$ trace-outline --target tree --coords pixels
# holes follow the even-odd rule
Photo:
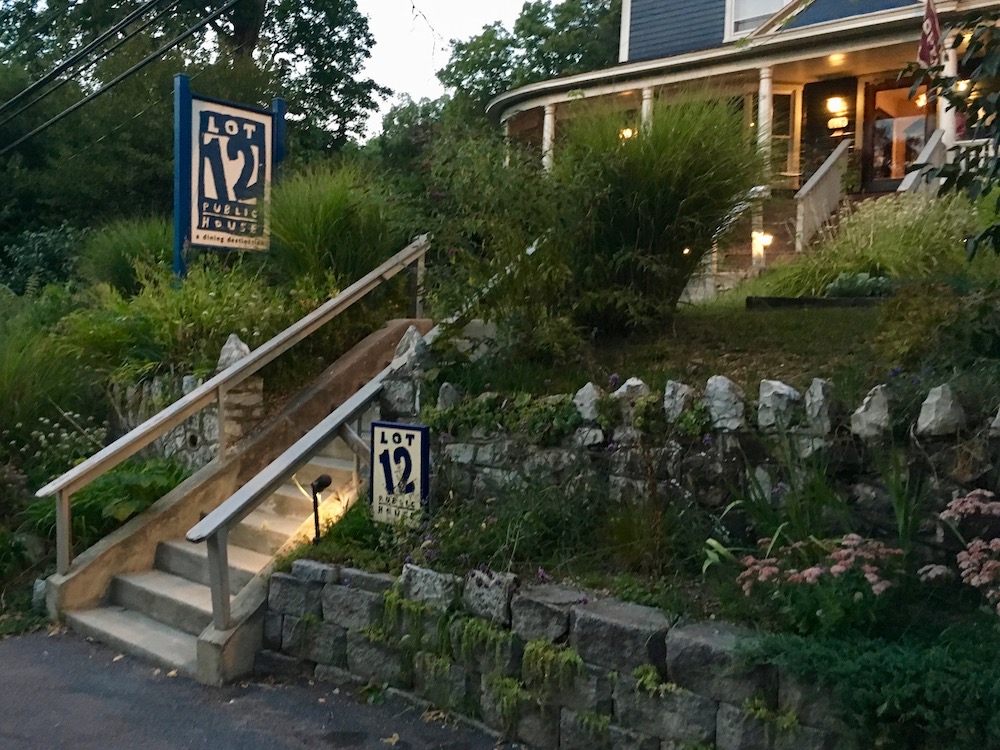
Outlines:
[[[480,114],[492,98],[509,89],[545,79],[593,70],[612,65],[618,60],[621,0],[568,0],[555,4],[547,0],[534,0],[525,4],[511,31],[498,22],[484,27],[481,33],[465,41],[454,40],[451,59],[437,75],[444,85],[453,90],[456,103]]]
[[[915,78],[909,96],[914,97],[921,86],[925,86],[928,102],[943,96],[965,122],[967,142],[952,148],[952,161],[940,167],[927,169],[927,179],[943,179],[941,191],[963,191],[974,201],[1000,187],[1000,69],[1000,13],[995,12],[966,20],[952,30],[952,48],[960,51],[959,69],[966,71],[956,76],[945,75],[943,64],[926,69],[915,62],[902,72]],[[967,240],[968,256],[973,258],[981,246],[987,245],[1000,255],[1000,195],[994,206],[994,222],[979,234]]]

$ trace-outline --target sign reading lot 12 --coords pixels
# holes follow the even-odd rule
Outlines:
[[[393,524],[418,525],[425,509],[429,486],[429,431],[427,427],[379,422],[372,422],[371,471],[372,513],[375,520]]]

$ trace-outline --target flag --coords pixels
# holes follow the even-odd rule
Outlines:
[[[938,17],[933,0],[925,0],[925,6],[920,43],[917,60],[921,64],[927,68],[939,65],[941,60],[941,31]]]

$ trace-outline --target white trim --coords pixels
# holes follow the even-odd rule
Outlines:
[[[726,0],[724,36],[724,43],[736,41],[747,37],[756,32],[759,27],[752,29],[747,29],[739,32],[735,30],[735,4],[737,0]],[[784,4],[782,8],[777,11],[775,15],[779,15],[784,12],[789,3],[796,0],[784,0]],[[769,24],[775,16],[771,16],[762,21],[762,25]]]
[[[619,55],[618,59],[620,63],[624,63],[629,60],[630,46],[631,19],[632,0],[622,0],[621,13]]]

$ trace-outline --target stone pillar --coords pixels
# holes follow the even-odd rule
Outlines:
[[[651,125],[653,116],[654,96],[654,91],[652,87],[647,87],[642,89],[641,124],[643,129],[647,129]]]
[[[219,423],[218,436],[220,456],[227,451],[263,419],[263,379],[258,376],[251,376],[233,387],[225,391],[219,403]],[[231,334],[221,351],[217,367],[218,372],[224,371],[250,354],[250,348],[235,334]]]
[[[556,112],[554,104],[549,104],[544,106],[544,114],[542,144],[542,153],[543,165],[546,170],[550,170],[553,165],[556,119]]]
[[[946,148],[954,146],[957,140],[957,122],[956,113],[945,97],[939,97],[937,101],[937,115],[938,123],[937,127],[943,131],[943,143]],[[951,47],[952,37],[948,37],[944,44],[945,48],[942,52],[942,60],[944,68],[943,75],[954,79],[958,77],[958,58],[957,51]]]

